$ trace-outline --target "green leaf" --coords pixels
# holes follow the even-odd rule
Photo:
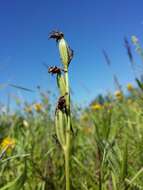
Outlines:
[[[124,180],[127,176],[128,172],[128,146],[127,141],[126,141],[123,154],[122,165],[122,177],[121,175],[123,182]]]
[[[140,80],[136,78],[135,80],[136,80],[138,86],[142,91],[143,89],[143,84]]]

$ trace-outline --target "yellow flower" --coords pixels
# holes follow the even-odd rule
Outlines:
[[[91,109],[97,111],[102,109],[102,105],[98,103],[91,105]]]
[[[9,150],[14,148],[15,146],[15,140],[9,137],[5,137],[7,138],[4,138],[1,144],[1,148],[4,150]]]
[[[42,111],[42,107],[43,109],[42,104],[38,103],[37,103],[35,104],[34,105],[34,109],[38,112]]]
[[[123,96],[122,92],[118,90],[119,91],[116,91],[114,95],[115,95],[116,99],[120,100],[124,97]]]
[[[127,86],[127,90],[130,91],[134,90],[133,89],[133,85],[129,83]]]

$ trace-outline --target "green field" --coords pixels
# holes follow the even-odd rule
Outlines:
[[[122,88],[117,89],[114,94],[108,94],[105,96],[98,96],[90,105],[85,108],[81,108],[75,105],[71,98],[71,105],[70,114],[64,110],[58,107],[57,110],[62,110],[61,114],[71,121],[71,127],[69,124],[67,132],[64,118],[62,119],[63,125],[63,133],[59,132],[55,125],[56,112],[52,110],[56,107],[50,100],[50,95],[45,92],[40,92],[40,98],[39,102],[28,104],[17,98],[18,108],[14,111],[9,112],[9,110],[0,112],[0,190],[63,190],[67,189],[76,190],[139,190],[143,189],[143,85],[140,79],[136,77],[136,86],[129,84],[125,84],[126,92],[122,91]],[[70,146],[66,145],[69,149],[68,167],[66,169],[65,162],[68,151],[63,149],[70,134]],[[142,57],[142,51],[138,42],[133,41],[137,49],[137,53]],[[61,95],[64,90],[58,83]],[[128,53],[132,65],[133,63],[132,57]],[[66,179],[67,171],[69,168],[69,175]],[[66,104],[69,103],[70,99],[66,99]],[[64,53],[62,48],[61,54]],[[69,178],[69,182],[65,180]],[[58,127],[61,125],[58,122]],[[67,91],[69,89],[65,87]]]

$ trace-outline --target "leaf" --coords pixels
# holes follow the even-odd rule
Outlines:
[[[13,84],[9,84],[9,86],[22,90],[30,92],[35,92],[32,90],[18,85]]]
[[[142,91],[143,89],[143,84],[140,80],[136,78],[137,79],[135,79],[138,85],[138,86]]]
[[[134,176],[131,180],[127,179],[125,179],[127,183],[131,186],[134,182],[143,172],[143,168],[141,168]]]
[[[112,171],[111,173],[112,180],[113,188],[115,190],[117,190],[117,183],[116,176]]]
[[[122,177],[121,175],[123,182],[126,177],[127,177],[128,171],[128,142],[126,141],[123,154],[122,167]]]

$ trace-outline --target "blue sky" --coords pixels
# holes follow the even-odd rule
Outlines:
[[[51,90],[53,93],[56,92],[55,78],[50,76],[42,65],[43,61],[49,65],[59,65],[60,62],[58,54],[58,50],[54,41],[48,39],[48,33],[54,29],[59,29],[65,33],[65,37],[75,53],[74,58],[70,66],[70,80],[73,92],[73,97],[74,101],[80,104],[84,104],[90,102],[97,94],[115,90],[111,73],[105,62],[102,52],[103,47],[108,53],[112,61],[112,69],[118,76],[121,83],[125,85],[129,82],[133,82],[133,75],[130,68],[130,64],[124,46],[123,38],[126,36],[130,39],[131,35],[136,35],[143,42],[143,0],[59,0],[12,0],[1,0],[0,3],[0,84],[9,82],[29,88],[35,89],[38,84],[44,89]],[[29,93],[6,87],[0,91],[0,101],[6,101],[7,93],[20,95],[25,100],[30,101],[34,99],[38,100],[37,93]]]

